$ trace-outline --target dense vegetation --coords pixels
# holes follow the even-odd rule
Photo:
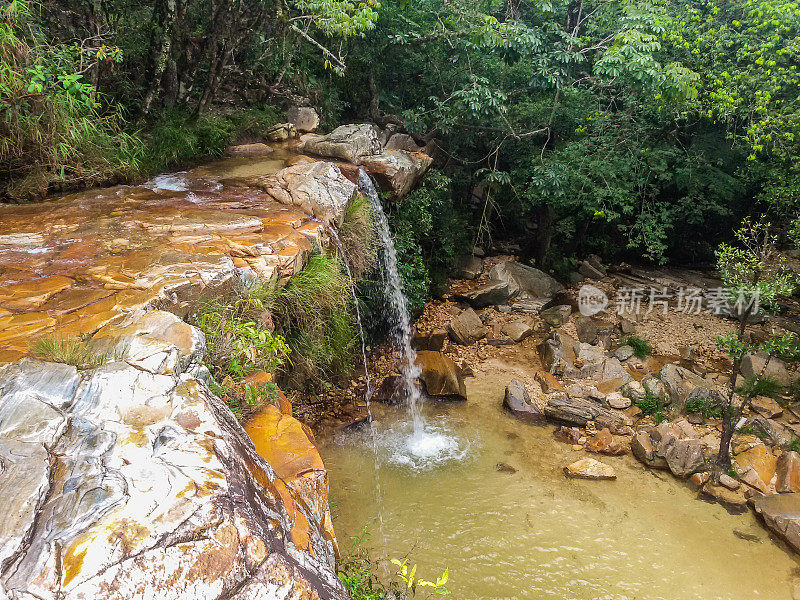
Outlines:
[[[797,240],[800,185],[800,73],[800,2],[765,0],[612,0],[557,2],[537,0],[448,1],[250,0],[92,0],[3,0],[0,4],[0,191],[6,199],[25,200],[59,188],[126,179],[220,153],[233,139],[255,138],[290,105],[309,102],[320,110],[326,129],[347,120],[367,120],[403,128],[435,148],[438,171],[418,197],[431,208],[404,207],[396,220],[403,253],[422,280],[435,284],[448,254],[462,248],[464,240],[444,239],[445,257],[413,238],[427,214],[468,220],[470,242],[489,244],[493,239],[516,238],[534,261],[556,267],[591,250],[606,256],[711,261],[714,249],[748,213],[770,213],[781,244]]]

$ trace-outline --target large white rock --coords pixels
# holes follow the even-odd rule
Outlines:
[[[302,148],[304,152],[320,156],[340,159],[355,164],[360,164],[361,158],[381,154],[382,147],[376,126],[369,124],[351,124],[338,127],[328,134],[321,136],[312,136],[304,137]]]
[[[308,213],[321,220],[333,224],[341,223],[347,205],[357,187],[344,177],[337,166],[328,162],[305,163],[305,162],[285,168],[273,175],[259,178],[258,183],[264,190],[281,203],[298,206]]]
[[[27,359],[0,368],[0,598],[51,600],[315,599],[346,597],[335,575],[336,548],[327,507],[327,474],[318,466],[293,479],[277,473],[259,454],[229,409],[194,377],[203,348],[202,333],[172,317],[155,311],[120,328],[118,335],[101,330],[96,337],[110,349],[128,343],[132,352],[122,360],[84,373],[70,366]]]

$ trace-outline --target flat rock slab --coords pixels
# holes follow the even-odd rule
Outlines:
[[[789,544],[795,551],[800,552],[800,493],[787,493],[785,494],[776,494],[760,497],[753,500],[753,507],[755,511],[763,520],[766,526],[777,534]]]
[[[615,470],[611,466],[591,458],[583,458],[564,467],[564,472],[567,477],[594,480],[611,480],[616,479],[616,475]]]

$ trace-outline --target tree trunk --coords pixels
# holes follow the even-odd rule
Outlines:
[[[555,213],[553,208],[547,205],[538,208],[538,226],[534,246],[533,259],[538,268],[542,266],[547,255],[551,241],[553,224]]]
[[[162,78],[166,69],[172,46],[174,25],[176,9],[176,0],[159,0],[156,5],[154,17],[156,24],[156,29],[160,30],[161,34],[156,36],[154,43],[155,48],[153,70],[150,81],[150,85],[142,104],[141,113],[143,117],[149,114],[152,104],[161,85]]]

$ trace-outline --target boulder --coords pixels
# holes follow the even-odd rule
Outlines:
[[[759,444],[739,453],[733,459],[742,471],[751,466],[762,481],[769,485],[775,475],[777,467],[777,459],[767,447],[763,444]]]
[[[509,297],[509,291],[507,283],[499,281],[491,281],[463,295],[457,297],[466,301],[474,308],[480,308],[505,303]]]
[[[26,360],[0,367],[0,491],[4,508],[0,514],[0,562],[4,566],[0,597],[54,599],[187,598],[202,600],[265,598],[346,598],[334,568],[337,551],[327,504],[327,475],[310,436],[300,422],[271,405],[250,439],[227,406],[193,376],[200,365],[179,349],[180,359],[188,365],[179,376],[157,361],[135,367],[120,361],[81,373],[69,365]]]
[[[578,339],[581,343],[594,344],[598,336],[598,325],[591,317],[581,316],[576,319],[575,323]]]
[[[729,512],[736,513],[741,513],[746,511],[747,501],[744,491],[740,489],[732,490],[726,486],[722,485],[717,485],[708,480],[701,488],[701,497],[715,501],[725,507]]]
[[[594,480],[611,480],[616,479],[616,475],[615,470],[611,466],[591,458],[583,458],[564,467],[564,472],[567,477]]]
[[[587,278],[595,280],[599,280],[605,277],[606,273],[600,270],[587,261],[583,261],[579,266],[578,271],[579,274]]]
[[[449,334],[445,329],[436,329],[430,332],[415,334],[412,339],[412,345],[417,350],[424,350],[441,351]]]
[[[666,467],[677,477],[686,478],[694,473],[706,470],[706,464],[700,441],[697,437],[683,437],[687,434],[683,429],[665,421],[648,432],[640,431],[635,434],[631,444],[634,455],[641,461],[651,467],[660,468]]]
[[[616,441],[608,428],[603,428],[593,435],[589,437],[584,448],[590,452],[600,453],[613,456],[618,456],[626,453],[626,449],[623,445]]]
[[[594,421],[600,426],[608,427],[612,433],[620,433],[624,431],[627,424],[623,415],[615,411],[602,407],[599,403],[582,398],[572,398],[563,393],[554,393],[549,397],[544,409],[546,417],[550,420],[568,425],[583,427],[590,421]]]
[[[633,380],[622,386],[620,392],[633,403],[638,403],[646,398],[646,391],[644,387],[640,382]]]
[[[543,422],[546,418],[541,410],[531,399],[524,385],[516,380],[512,380],[506,388],[503,404],[505,409],[521,420],[529,422]]]
[[[584,363],[595,363],[604,359],[605,355],[605,351],[603,347],[599,346],[594,346],[587,343],[579,343],[574,346],[575,357]]]
[[[615,409],[622,410],[629,408],[632,404],[631,399],[625,396],[619,392],[611,392],[606,397],[606,401],[610,407]]]
[[[483,259],[480,258],[473,255],[464,255],[457,260],[453,272],[454,278],[471,280],[477,278],[483,271]]]
[[[402,376],[398,375],[388,375],[383,380],[373,395],[371,400],[378,402],[394,405],[404,404],[407,397],[407,392],[405,388],[405,384]]]
[[[619,322],[619,327],[621,332],[625,335],[631,335],[636,333],[636,324],[630,319],[624,317],[620,317]]]
[[[763,496],[753,500],[753,509],[762,519],[766,526],[787,542],[796,552],[800,552],[800,493],[788,493]]]
[[[668,468],[666,462],[663,457],[657,455],[656,451],[649,433],[645,431],[637,431],[631,439],[631,448],[632,452],[636,458],[648,466],[652,468],[664,469]]]
[[[559,327],[568,321],[572,311],[571,305],[558,305],[546,309],[540,312],[540,318],[553,327]]]
[[[673,364],[667,364],[661,369],[660,374],[661,382],[665,385],[669,395],[669,400],[675,411],[679,413],[683,411],[686,402],[692,392],[697,388],[708,390],[712,389],[712,385],[704,379],[684,368]]]
[[[299,132],[307,133],[316,131],[320,123],[320,118],[317,112],[313,107],[303,106],[294,106],[289,109],[287,113],[287,119],[295,128]]]
[[[503,324],[501,328],[501,332],[508,336],[512,341],[519,343],[528,337],[533,334],[533,330],[528,323],[521,321],[511,321],[513,322]]]
[[[652,375],[648,375],[641,380],[641,383],[644,388],[651,396],[664,403],[668,403],[671,401],[668,389],[662,380]]]
[[[289,139],[297,137],[297,131],[295,127],[292,123],[279,123],[266,130],[264,134],[267,140],[273,142],[278,142],[285,141]]]
[[[544,367],[548,372],[557,375],[564,375],[574,370],[574,362],[575,358],[574,351],[575,340],[562,332],[556,331],[551,337],[540,344],[537,349]]]
[[[623,345],[614,350],[613,355],[616,358],[621,361],[624,361],[629,359],[633,356],[634,352],[633,348],[628,345]]]
[[[344,177],[336,165],[326,162],[316,162],[314,163],[299,163],[283,169],[272,175],[258,178],[257,183],[263,190],[282,204],[297,206],[314,217],[328,223],[339,224],[344,216],[345,209],[357,187]]]
[[[397,199],[401,198],[411,191],[433,162],[432,158],[422,153],[411,153],[398,150],[387,150],[375,155],[361,155],[357,160],[375,179],[381,187],[389,190],[393,198]]]
[[[419,376],[428,395],[447,399],[466,400],[466,387],[459,370],[453,360],[440,352],[430,351],[418,351],[416,363],[422,371]]]
[[[387,150],[402,150],[408,152],[419,152],[423,149],[417,144],[412,136],[404,133],[393,133],[388,139],[384,147]]]
[[[486,336],[487,330],[475,311],[471,308],[462,312],[451,320],[447,327],[447,330],[452,340],[458,344],[469,345]]]
[[[783,408],[772,398],[764,396],[757,396],[751,400],[751,409],[753,410],[762,416],[768,419],[779,417],[783,414]]]
[[[632,380],[631,376],[620,363],[618,359],[613,358],[606,358],[599,362],[587,364],[581,368],[580,373],[581,378],[590,379],[599,384],[604,382],[619,381],[618,388]]]
[[[494,266],[490,271],[490,278],[508,283],[510,296],[518,296],[522,298],[549,298],[564,287],[548,274],[538,269],[520,263],[516,261],[504,261]]]
[[[781,454],[776,463],[776,479],[775,488],[778,493],[800,492],[800,454],[793,451],[786,451]]]
[[[741,373],[743,377],[752,377],[761,375],[763,370],[763,376],[774,380],[783,385],[789,385],[800,379],[800,374],[790,372],[784,362],[776,358],[771,358],[764,371],[764,366],[766,362],[766,355],[760,354],[747,354],[742,358],[741,367]]]
[[[692,474],[706,469],[706,463],[699,440],[695,438],[674,438],[669,443],[660,445],[660,453],[666,461],[671,472],[676,476],[681,478],[685,478]]]
[[[321,156],[339,159],[355,164],[360,164],[364,158],[381,154],[382,150],[376,127],[370,124],[353,124],[339,126],[327,135],[304,137],[302,148],[304,152]]]

